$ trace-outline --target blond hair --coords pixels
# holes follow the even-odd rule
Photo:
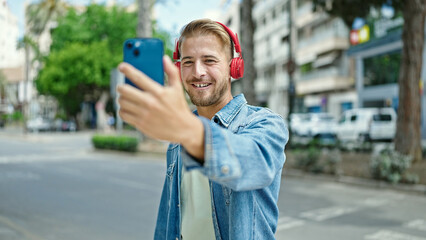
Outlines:
[[[192,21],[183,27],[178,41],[179,47],[179,53],[181,53],[181,49],[183,41],[187,38],[195,36],[204,36],[212,34],[219,38],[225,49],[229,49],[227,55],[232,59],[234,54],[233,43],[230,36],[224,28],[218,23],[212,20],[208,19],[201,19]]]

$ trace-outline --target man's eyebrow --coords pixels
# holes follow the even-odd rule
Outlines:
[[[194,58],[190,56],[186,56],[182,58],[181,61],[185,60],[186,59],[192,59]]]
[[[213,55],[203,55],[202,58],[210,58],[219,59],[219,58]]]
[[[218,60],[219,58],[213,55],[203,55],[202,58],[213,58]],[[182,58],[181,61],[195,58],[191,56],[186,56]]]

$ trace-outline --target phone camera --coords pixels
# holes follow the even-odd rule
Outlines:
[[[139,56],[140,52],[138,49],[135,49],[133,52],[135,56]]]
[[[129,49],[133,47],[131,46],[133,46],[131,42],[128,42],[126,45],[128,49],[129,47]]]

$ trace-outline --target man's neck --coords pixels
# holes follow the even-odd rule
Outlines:
[[[202,106],[197,106],[197,111],[199,116],[201,116],[205,117],[209,119],[212,119],[214,115],[218,112],[225,106],[233,99],[232,95],[229,95],[231,96],[227,98],[222,101],[216,104],[204,107]]]

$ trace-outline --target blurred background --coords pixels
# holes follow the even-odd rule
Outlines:
[[[425,199],[426,187],[426,97],[424,89],[426,78],[425,20],[426,5],[423,1],[381,0],[366,1],[298,0],[212,0],[199,1],[177,0],[32,0],[0,0],[0,165],[0,239],[123,239],[151,239],[165,169],[164,162],[167,143],[147,138],[119,119],[115,88],[124,78],[115,68],[122,60],[122,45],[125,39],[135,37],[157,37],[164,41],[165,53],[171,57],[181,28],[192,19],[208,18],[222,22],[239,35],[245,64],[244,79],[232,79],[232,94],[244,93],[250,104],[268,107],[286,119],[290,134],[284,174],[290,179],[283,185],[279,203],[281,215],[276,239],[355,239],[426,239]],[[388,213],[390,206],[398,207],[399,211]],[[327,234],[332,227],[336,232],[335,237]],[[375,211],[380,217],[369,215]],[[72,235],[80,228],[80,235]],[[310,231],[300,231],[306,226]]]

